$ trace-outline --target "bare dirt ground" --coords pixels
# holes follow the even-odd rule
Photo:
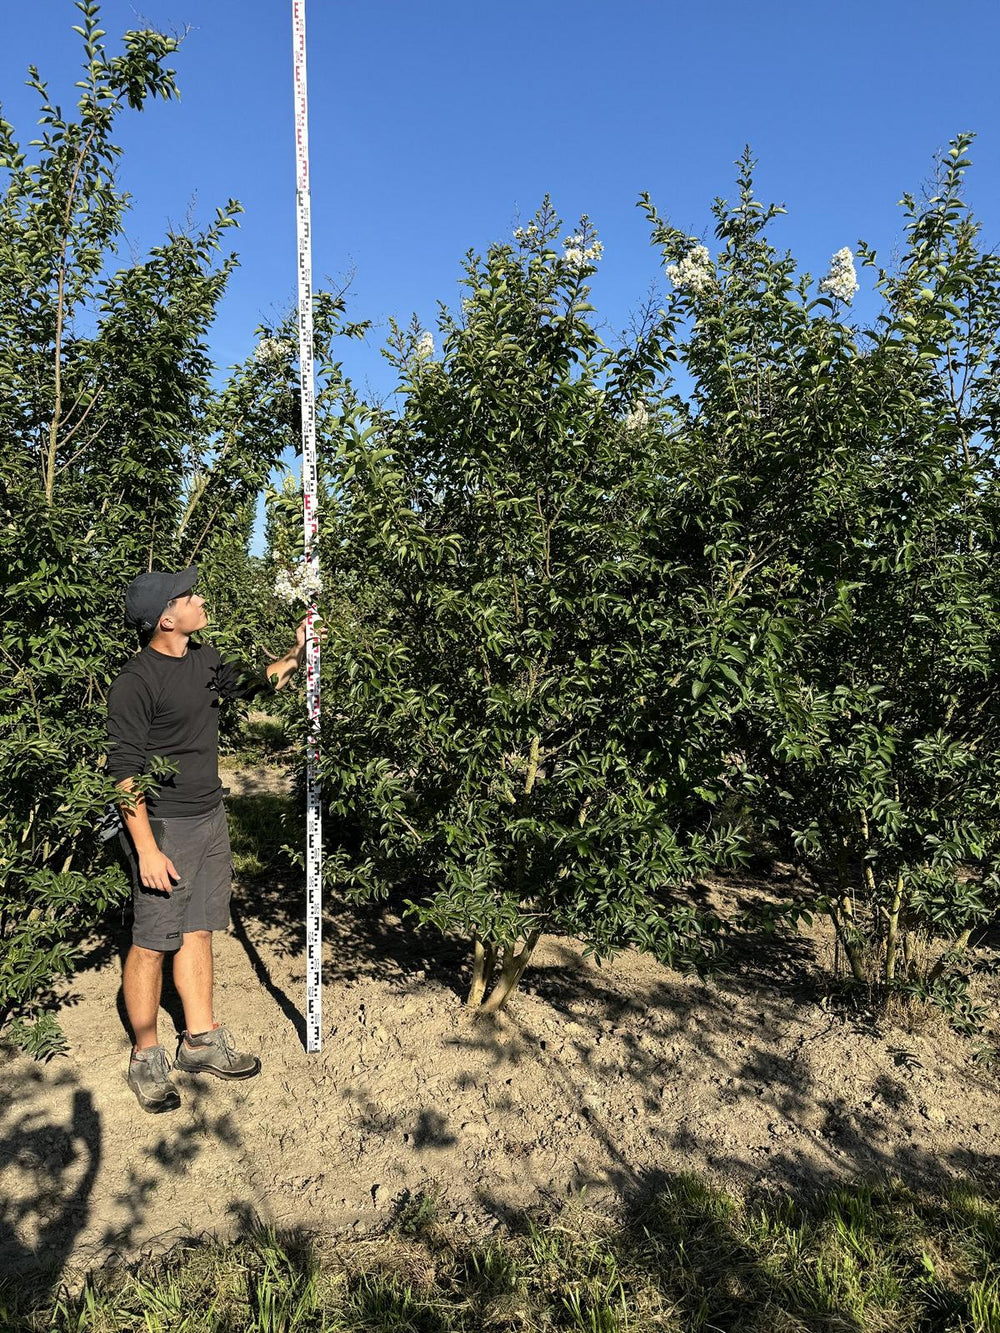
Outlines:
[[[42,1064],[0,1052],[0,1269],[96,1264],[108,1251],[128,1255],[208,1230],[225,1234],[251,1219],[343,1235],[382,1228],[404,1195],[439,1189],[445,1209],[472,1228],[492,1227],[515,1212],[551,1204],[586,1186],[589,1203],[603,1206],[681,1170],[721,1183],[804,1192],[835,1180],[894,1173],[918,1185],[956,1174],[1000,1182],[999,1078],[969,1062],[970,1045],[936,1022],[914,1033],[877,1026],[868,1014],[824,1009],[816,982],[829,944],[824,934],[761,938],[728,976],[707,985],[633,953],[599,969],[570,941],[548,937],[507,1015],[478,1021],[462,1009],[468,962],[462,944],[416,935],[391,904],[357,908],[328,903],[325,948],[324,1045],[320,1055],[303,1052],[304,944],[300,887],[280,884],[236,886],[232,928],[217,939],[218,1016],[264,1061],[260,1077],[237,1085],[176,1073],[184,1105],[170,1116],[143,1115],[124,1081],[128,1044],[119,991],[125,939],[92,939],[86,964],[62,992],[59,1018],[70,1041],[70,1055]],[[177,996],[167,989],[160,1038],[171,1048],[173,1026],[182,1027]],[[736,900],[759,886],[730,882],[724,891]],[[229,779],[235,791],[255,790],[250,779]]]

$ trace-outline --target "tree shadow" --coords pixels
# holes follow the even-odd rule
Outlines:
[[[90,1214],[90,1198],[102,1157],[101,1119],[88,1089],[73,1088],[69,1115],[64,1124],[37,1108],[15,1110],[26,1092],[42,1080],[39,1071],[30,1067],[26,1074],[7,1075],[1,1104],[4,1122],[0,1144],[0,1176],[29,1172],[32,1178],[32,1191],[20,1197],[7,1187],[0,1194],[0,1268],[11,1274],[35,1273],[41,1283],[56,1282]],[[66,1076],[61,1084],[73,1084],[72,1076]]]
[[[366,978],[377,978],[388,983],[414,987],[431,980],[457,996],[465,996],[462,981],[470,966],[469,946],[463,938],[442,935],[430,929],[418,930],[405,916],[407,894],[401,890],[379,901],[356,903],[346,901],[326,891],[323,907],[323,933],[326,950],[322,975],[326,984],[348,983]],[[305,954],[305,887],[302,879],[265,880],[256,878],[240,881],[234,894],[233,917],[240,916],[237,932],[259,956],[261,945],[278,958],[296,958]]]
[[[188,1174],[208,1140],[216,1140],[236,1152],[244,1146],[244,1139],[233,1109],[213,1111],[211,1094],[200,1087],[194,1079],[187,1079],[183,1091],[184,1118],[165,1116],[163,1130],[154,1141],[144,1145],[135,1162],[129,1164],[110,1200],[124,1215],[124,1220],[106,1224],[98,1242],[101,1248],[127,1254],[135,1250],[141,1237],[149,1206],[164,1177],[182,1177]]]
[[[783,989],[758,989],[752,1010],[734,1004],[728,988],[668,979],[649,984],[640,996],[604,983],[567,948],[565,961],[538,967],[525,983],[525,995],[543,1000],[556,1020],[554,1035],[527,1006],[514,1005],[496,1019],[480,1018],[450,1040],[500,1069],[536,1068],[554,1106],[578,1107],[606,1165],[596,1172],[579,1171],[575,1183],[628,1195],[636,1191],[651,1159],[705,1162],[714,1177],[783,1190],[796,1199],[855,1176],[897,1177],[915,1186],[944,1186],[958,1175],[986,1184],[1000,1178],[1000,1150],[985,1114],[979,1144],[955,1133],[933,1143],[912,1136],[907,1121],[925,1125],[934,1112],[927,1091],[879,1029],[876,1042],[866,1019],[860,1026],[866,1060],[860,1097],[852,1099],[825,1067],[813,1067],[809,1047],[833,1033],[841,1039],[833,1051],[862,1047],[851,1015],[810,1010],[810,1026],[788,1032],[789,1004]],[[951,1078],[978,1092],[984,1108],[996,1099],[998,1080],[992,1071],[952,1063]],[[645,1144],[639,1165],[629,1144],[638,1137]],[[941,1053],[935,1075],[955,1058]]]
[[[412,1185],[426,1161],[444,1165],[462,1189],[509,1216],[511,1199],[488,1182],[508,1156],[523,1186],[543,1198],[555,1187],[519,1132],[497,1147],[497,1124],[518,1127],[519,1096],[537,1099],[532,1131],[546,1151],[560,1154],[560,1183],[637,1198],[650,1180],[688,1160],[711,1175],[762,1190],[783,1190],[796,1199],[858,1176],[895,1175],[920,1186],[945,1181],[960,1172],[987,1183],[1000,1177],[1000,1141],[990,1123],[979,1134],[912,1135],[907,1120],[922,1128],[949,1109],[922,1104],[929,1085],[919,1060],[862,1012],[821,1009],[817,1002],[827,988],[818,968],[816,939],[782,931],[746,936],[729,972],[706,984],[654,966],[634,968],[627,984],[628,959],[604,972],[582,959],[575,944],[550,936],[509,1009],[495,1019],[457,1015],[440,1040],[459,1057],[437,1100],[416,1075],[404,1096],[396,1085],[412,1071],[392,1068],[392,1047],[375,1038],[357,1076],[330,1072],[325,1097],[338,1096],[357,1113],[350,1133],[336,1150],[350,1168],[353,1147],[359,1158],[394,1133]],[[349,904],[330,894],[325,907],[326,984],[345,988],[364,978],[386,984],[389,1003],[428,990],[428,981],[442,990],[427,1006],[452,1006],[469,963],[463,941],[413,932],[400,895],[384,902]],[[259,981],[302,1037],[303,1016],[282,989],[275,960],[304,954],[303,884],[288,874],[240,883],[234,898],[234,933]],[[115,1243],[137,1236],[157,1172],[180,1172],[198,1151],[196,1137],[175,1135],[124,1181],[119,1206],[135,1206]],[[996,1076],[962,1063],[959,1045],[940,1043],[934,1053],[941,1087],[969,1087],[996,1100]],[[484,1101],[466,1097],[489,1083],[494,1126],[477,1144],[457,1117],[481,1115]],[[828,1062],[857,1054],[861,1069],[848,1091]],[[233,1126],[203,1115],[201,1135],[239,1134]],[[578,1119],[579,1162],[566,1122]],[[374,1015],[357,1020],[370,1035]]]

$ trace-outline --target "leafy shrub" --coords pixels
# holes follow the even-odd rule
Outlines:
[[[811,298],[809,277],[795,279],[791,258],[773,250],[766,233],[777,212],[754,199],[749,159],[743,164],[738,205],[715,209],[722,249],[703,285],[679,287],[676,305],[690,318],[688,338],[679,347],[694,387],[679,429],[719,457],[719,502],[708,521],[727,547],[746,629],[747,664],[736,681],[714,674],[712,688],[744,695],[734,742],[750,817],[801,870],[811,889],[805,905],[828,912],[855,978],[895,981],[900,954],[912,980],[916,936],[940,941],[927,977],[933,981],[996,908],[1000,729],[995,683],[1000,640],[996,451],[1000,318],[1000,261],[977,247],[978,228],[961,197],[969,138],[964,135],[943,155],[935,194],[922,205],[905,198],[906,246],[890,274],[863,243],[859,251],[884,302],[875,327],[861,331],[843,321],[847,295],[833,275]],[[691,240],[661,223],[649,209],[666,259],[690,253]]]
[[[687,463],[644,400],[665,368],[671,321],[651,314],[636,338],[617,352],[603,347],[590,319],[587,282],[601,249],[586,221],[565,248],[559,246],[560,223],[547,205],[519,238],[467,263],[461,316],[440,318],[441,358],[433,356],[426,333],[398,330],[390,355],[401,376],[401,413],[351,411],[332,436],[339,489],[321,511],[323,565],[345,605],[332,619],[324,666],[322,774],[331,813],[356,824],[357,848],[330,856],[331,876],[362,896],[405,884],[416,921],[474,937],[472,1003],[478,1005],[500,967],[485,1009],[499,1008],[513,991],[543,930],[566,931],[603,957],[632,944],[678,961],[705,959],[713,921],[694,910],[679,885],[736,853],[730,833],[709,817],[725,750],[727,701],[701,698],[699,664],[726,620],[700,621],[687,577],[679,479]],[[729,639],[717,653],[742,655]]]
[[[439,318],[440,356],[426,331],[397,329],[387,353],[400,374],[398,414],[359,406],[328,420],[322,563],[331,575],[334,630],[324,662],[323,774],[330,812],[354,837],[330,858],[331,876],[361,896],[406,885],[416,921],[470,934],[476,952],[471,1001],[481,1001],[496,963],[501,975],[487,1008],[506,1002],[544,929],[570,932],[601,956],[632,943],[670,959],[706,959],[717,922],[699,911],[684,887],[696,873],[745,854],[728,823],[737,814],[799,868],[806,885],[777,915],[828,914],[855,979],[935,987],[997,904],[998,804],[996,436],[1000,294],[997,257],[982,252],[962,195],[968,136],[943,156],[937,192],[923,204],[904,199],[907,246],[891,274],[862,243],[858,251],[884,302],[874,327],[863,331],[844,320],[855,285],[851,251],[841,251],[819,288],[768,240],[781,209],[755,199],[750,156],[741,161],[737,202],[715,206],[718,254],[666,224],[643,199],[673,290],[664,309],[649,308],[636,335],[617,351],[603,345],[590,318],[587,284],[601,249],[587,223],[559,249],[559,222],[546,205],[529,227],[466,264],[461,312]],[[938,941],[921,971],[916,944]]]

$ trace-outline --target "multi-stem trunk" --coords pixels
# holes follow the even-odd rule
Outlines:
[[[887,983],[891,983],[895,975],[896,952],[899,920],[903,896],[903,877],[901,871],[897,876],[896,885],[888,919],[885,966],[885,978]]]
[[[472,979],[467,1000],[468,1007],[477,1008],[481,1005],[485,992],[492,982],[496,961],[496,947],[490,943],[484,945],[477,935],[474,939],[474,955]]]
[[[495,1013],[505,1005],[520,981],[541,935],[541,928],[535,928],[530,932],[518,951],[515,942],[503,946],[500,977],[489,996],[480,1008],[482,1013]]]
[[[477,935],[474,939],[473,973],[467,1002],[470,1007],[479,1008],[485,1013],[493,1013],[503,1007],[521,980],[543,929],[539,926],[530,931],[518,951],[516,939],[502,946],[499,952],[500,976],[484,1003],[484,997],[491,984],[498,959],[498,948],[491,943],[484,944]],[[531,739],[523,795],[530,796],[538,776],[540,756],[540,736],[536,734]],[[523,889],[525,866],[525,855],[523,847],[517,848],[514,891],[520,902]]]

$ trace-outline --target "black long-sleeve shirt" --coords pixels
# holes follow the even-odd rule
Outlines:
[[[170,759],[178,771],[160,780],[159,789],[146,795],[149,813],[161,817],[193,816],[210,812],[221,800],[222,789],[218,771],[218,711],[221,698],[249,698],[274,692],[270,681],[251,675],[234,662],[223,662],[215,647],[190,641],[183,657],[165,655],[148,646],[131,658],[109,688],[107,711],[109,746],[106,772],[117,781],[145,772],[154,755]]]

